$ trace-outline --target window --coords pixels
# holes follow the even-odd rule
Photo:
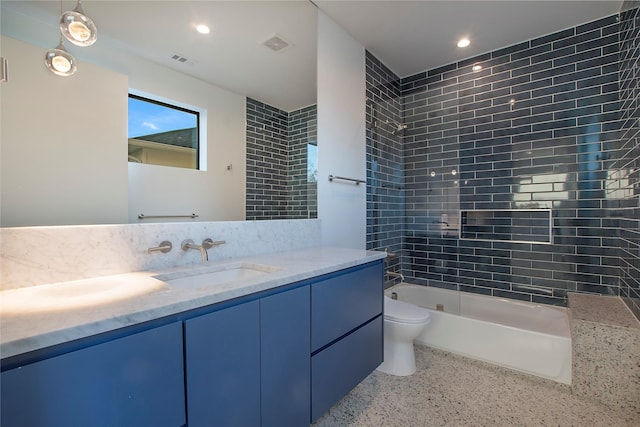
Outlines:
[[[318,163],[317,145],[309,143],[307,146],[307,183],[317,183],[318,179],[318,168],[317,161]]]
[[[189,109],[132,94],[129,94],[128,105],[128,161],[133,162],[195,169],[199,169],[200,135],[200,113]]]

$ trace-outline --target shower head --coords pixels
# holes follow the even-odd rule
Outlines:
[[[398,132],[403,131],[407,129],[407,125],[405,124],[396,124],[396,128],[395,129],[392,133],[394,134]]]
[[[393,120],[386,119],[382,124],[386,125],[391,128],[390,132],[395,135],[396,133],[404,130],[408,128],[406,124],[399,123]]]
[[[394,135],[399,132],[403,131],[408,128],[406,124],[398,123],[392,120],[388,120],[384,123],[393,127],[392,128],[391,133]]]
[[[376,129],[380,125],[384,125],[391,134],[395,135],[399,132],[406,130],[408,127],[408,125],[401,123],[396,122],[396,121],[388,119],[382,122],[379,122],[375,120],[372,121],[370,127],[372,129]]]

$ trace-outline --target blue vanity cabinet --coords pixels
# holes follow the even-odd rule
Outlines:
[[[379,366],[383,359],[383,264],[380,260],[325,279],[311,285],[312,314],[311,319],[312,355],[311,362],[312,394],[311,407],[311,422],[315,421]]]
[[[297,427],[309,424],[310,404],[310,320],[310,289],[309,285],[260,299],[261,323],[261,368],[262,427]]]
[[[181,322],[174,322],[164,326],[98,344],[8,370],[1,373],[1,413],[0,424],[4,427],[114,426],[158,426],[177,427],[185,424],[182,330]]]
[[[189,427],[212,426],[282,427],[308,425],[310,409],[310,299],[308,286],[303,286],[190,319],[185,321],[185,339],[187,410]]]
[[[258,299],[184,321],[185,355],[185,369],[188,423],[189,427],[208,427],[215,426],[254,427],[260,425],[260,307]]]
[[[137,325],[3,360],[3,371],[0,375],[1,397],[0,426],[7,427],[110,426],[197,427],[227,426],[240,427],[295,427],[307,425],[325,412],[375,369],[382,360],[382,265],[382,261],[350,268],[303,281],[157,319]]]

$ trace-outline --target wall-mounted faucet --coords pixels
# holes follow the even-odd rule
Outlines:
[[[157,252],[167,253],[171,251],[172,247],[172,243],[169,241],[162,241],[157,247],[153,247],[148,249],[148,253],[152,253]]]
[[[183,251],[187,251],[190,249],[192,249],[200,251],[202,262],[208,261],[208,254],[207,250],[214,246],[216,246],[227,243],[223,240],[219,241],[214,241],[209,238],[203,240],[202,245],[196,245],[192,239],[186,239],[181,243],[181,247]]]

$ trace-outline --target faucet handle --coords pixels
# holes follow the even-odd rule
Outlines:
[[[172,243],[169,241],[162,241],[159,246],[150,248],[148,249],[148,253],[158,252],[167,253],[171,251],[172,247]]]
[[[202,245],[205,249],[209,249],[215,246],[221,245],[226,243],[226,241],[222,240],[218,241],[214,241],[210,238],[207,238],[203,240]]]

